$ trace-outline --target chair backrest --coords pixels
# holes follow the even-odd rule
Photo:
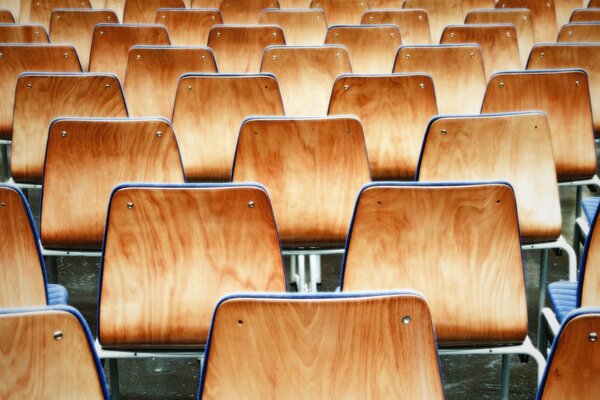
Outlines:
[[[546,115],[539,112],[523,113],[436,117],[430,123],[427,129],[417,173],[417,180],[433,182],[479,181],[484,180],[509,182],[514,190],[517,204],[521,235],[525,242],[556,240],[561,234],[561,210],[554,163],[550,127]],[[536,193],[545,193],[541,197]]]
[[[324,11],[320,9],[268,9],[260,13],[259,24],[274,25],[279,25],[283,30],[285,36],[286,44],[295,46],[302,45],[323,45],[327,31],[327,23]]]
[[[117,15],[119,21],[123,21],[124,6],[125,1],[121,0],[105,0],[105,3],[104,8],[113,10]]]
[[[285,40],[283,31],[280,26],[272,25],[254,25],[250,26],[240,25],[215,25],[210,29],[208,42],[208,46],[213,50],[217,63],[217,67],[220,73],[255,73],[259,72],[265,48],[272,45],[285,45]]]
[[[339,245],[345,241],[354,202],[360,188],[371,180],[363,131],[360,121],[354,117],[292,118],[263,117],[246,119],[241,128],[232,173],[232,182],[258,182],[264,185],[269,191],[277,219],[282,242],[285,246],[312,245]]]
[[[595,306],[600,306],[600,225],[598,219],[598,208],[595,213],[594,218],[591,222],[589,231],[582,256],[578,279],[577,308]]]
[[[438,110],[440,114],[478,114],[485,91],[486,81],[482,52],[478,44],[470,44],[468,45],[441,45],[419,46],[402,46],[398,51],[393,71],[394,73],[409,72],[423,72],[429,74],[433,79],[436,95]]]
[[[376,180],[410,180],[414,179],[425,130],[430,118],[437,114],[437,109],[433,82],[430,76],[425,74],[413,74],[368,76],[352,75],[341,75],[334,84],[329,107],[329,115],[343,114],[356,115],[360,120],[363,126],[372,176]]]
[[[384,290],[403,287],[423,293],[429,305],[438,342],[442,345],[505,343],[521,342],[527,334],[527,312],[523,266],[516,206],[513,190],[508,184],[498,183],[466,184],[377,183],[365,187],[359,194],[346,247],[346,253],[342,268],[341,291]]]
[[[180,8],[184,9],[185,5],[183,0],[125,0],[123,21],[124,23],[141,24],[150,24],[155,22],[157,11],[162,8]]]
[[[364,0],[312,0],[310,4],[310,8],[320,8],[325,11],[327,22],[329,26],[343,24],[359,24],[363,14],[369,7],[368,1]]]
[[[137,185],[117,186],[111,197],[101,268],[99,318],[99,339],[102,346],[159,347],[180,346],[197,348],[206,342],[212,314],[219,299],[225,295],[237,292],[282,292],[286,290],[282,255],[275,221],[267,190],[254,184],[232,185]],[[135,319],[126,310],[136,307]]]
[[[74,9],[53,10],[50,25],[50,36],[53,43],[69,43],[73,45],[77,51],[81,62],[83,71],[88,71],[93,32],[96,25],[100,23],[118,23],[118,18],[114,11],[110,10]]]
[[[516,30],[518,46],[521,58],[521,65],[525,67],[530,51],[534,44],[533,27],[531,11],[525,7],[520,9],[480,9],[470,11],[465,18],[465,24],[513,24]]]
[[[558,36],[557,42],[600,42],[600,23],[596,22],[589,22],[587,23],[569,23],[562,26]]]
[[[11,174],[15,182],[40,183],[42,178],[49,124],[55,118],[61,116],[110,117],[127,117],[127,110],[121,87],[115,76],[110,74],[89,74],[27,73],[20,76],[16,88],[13,134],[13,142],[11,154]]]
[[[557,26],[560,27],[569,22],[571,16],[574,10],[580,8],[584,6],[584,0],[554,0],[555,4],[555,9],[557,21]]]
[[[572,14],[569,22],[573,23],[574,22],[600,22],[600,9],[588,8],[575,9]]]
[[[81,72],[81,67],[75,50],[72,46],[58,45],[22,45],[0,44],[0,51],[3,60],[0,64],[0,91],[3,95],[3,99],[0,103],[0,139],[8,139],[12,137],[15,88],[19,74],[30,71]]]
[[[93,339],[85,320],[76,309],[66,306],[53,306],[37,308],[0,309],[0,335],[3,339],[4,356],[0,358],[0,397],[5,398],[72,399],[110,399],[102,367],[94,349]]]
[[[398,48],[402,45],[402,41],[399,28],[394,25],[361,25],[345,26],[339,25],[330,27],[325,40],[325,44],[333,44],[342,45],[347,48],[353,72],[364,74],[387,74],[391,73]]]
[[[595,399],[600,390],[600,381],[596,379],[600,369],[600,353],[598,349],[599,344],[597,340],[600,329],[600,308],[584,308],[575,310],[567,316],[561,326],[558,334],[555,338],[547,362],[543,377],[538,390],[537,399]]]
[[[399,26],[401,38],[403,44],[431,44],[431,36],[428,16],[426,10],[410,9],[406,9],[402,10],[398,9],[389,10],[373,9],[372,3],[370,2],[372,9],[365,12],[362,17],[361,24],[393,24]]]
[[[156,16],[155,23],[164,25],[168,31],[172,45],[177,46],[190,46],[197,45],[206,46],[208,41],[208,36],[210,28],[214,25],[223,23],[220,12],[216,9],[182,9],[177,8],[173,9],[161,9],[157,11]]]
[[[91,9],[92,7],[89,0],[36,0],[28,2],[31,4],[29,18],[29,22],[41,24],[48,30],[50,23],[52,11],[58,8],[80,8]],[[20,20],[24,23],[23,19]]]
[[[272,46],[265,50],[261,67],[261,72],[269,72],[275,74],[278,81],[285,109],[286,115],[291,116],[326,116],[328,105],[334,81],[339,75],[352,72],[348,53],[345,47],[337,45],[327,45],[325,46],[307,46],[303,47],[283,46]]]
[[[170,40],[166,28],[162,25],[154,25],[146,24],[142,25],[128,24],[97,24],[94,30],[90,55],[89,72],[111,72],[115,74],[121,82],[124,82],[130,48],[136,45],[170,45]]]
[[[405,291],[361,294],[277,295],[232,295],[221,300],[216,308],[199,391],[199,398],[203,400],[221,398],[350,398],[443,399],[443,389],[431,318],[425,299],[416,293]],[[257,365],[269,366],[257,369]]]
[[[588,6],[586,7],[591,8],[600,8],[600,0],[589,0]]]
[[[173,116],[173,124],[176,130],[186,176],[191,181],[229,181],[240,127],[246,117],[257,115],[284,115],[283,105],[277,81],[274,76],[269,74],[243,75],[196,75],[184,75],[179,82]]]
[[[557,20],[554,0],[541,1],[535,0],[497,0],[495,7],[498,8],[527,8],[531,10],[533,21],[533,26],[535,43],[546,42],[554,42],[557,36],[558,30]]]
[[[488,113],[533,110],[540,110],[547,114],[551,130],[554,157],[558,181],[560,182],[591,178],[596,172],[596,160],[589,86],[586,72],[582,70],[565,69],[561,70],[506,72],[495,74],[488,83],[481,112]]]
[[[279,4],[277,0],[246,0],[242,1],[236,0],[222,0],[219,7],[225,24],[247,24],[251,25],[258,24],[260,15],[264,9],[279,8]]]
[[[31,44],[36,43],[41,44],[45,44],[49,43],[49,38],[45,28],[41,25],[35,24],[0,24],[0,43],[27,43]]]
[[[4,8],[0,8],[0,23],[15,23],[15,19],[10,9]],[[0,6],[4,7],[4,4]]]
[[[403,7],[407,9],[421,9],[426,11],[428,15],[431,34],[432,43],[439,43],[443,29],[448,25],[459,24],[463,22],[464,15],[463,12],[463,0],[406,0]]]

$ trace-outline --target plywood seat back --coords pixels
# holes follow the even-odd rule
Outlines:
[[[15,23],[15,20],[13,15],[9,9],[5,8],[0,8],[0,23]],[[1,6],[4,7],[4,5]]]
[[[367,0],[312,0],[310,4],[310,8],[319,8],[324,10],[327,20],[329,26],[344,24],[359,24],[361,20],[363,13],[368,10],[369,4]]]
[[[234,185],[136,185],[116,188],[111,198],[105,242],[100,289],[99,324],[99,341],[105,347],[199,347],[206,342],[213,311],[220,298],[228,294],[239,292],[282,292],[286,290],[281,250],[275,221],[268,194],[264,188],[252,184]],[[133,307],[136,311],[134,317],[130,314]]]
[[[587,74],[582,70],[556,70],[540,71],[532,70],[520,72],[507,72],[495,74],[489,81],[482,107],[482,113],[539,110],[547,114],[550,125],[557,176],[559,182],[589,179],[596,173],[596,162],[590,92]]]
[[[403,6],[404,0],[369,0],[369,5],[370,9],[401,9]]]
[[[327,23],[324,11],[320,9],[267,9],[262,12],[259,19],[259,24],[274,25],[279,25],[283,30],[287,45],[323,45],[327,31]]]
[[[210,8],[215,9],[219,9],[222,0],[192,0],[191,3],[191,8],[194,9],[199,9],[203,8],[205,9]]]
[[[207,45],[210,28],[214,25],[223,23],[220,12],[216,9],[184,9],[177,8],[173,9],[159,9],[156,14],[155,23],[164,25],[168,31],[172,45],[177,46],[188,46],[199,45],[203,46]]]
[[[104,8],[113,10],[117,15],[119,21],[123,22],[125,1],[121,0],[105,0]]]
[[[360,24],[393,24],[398,26],[400,30],[400,34],[403,44],[431,44],[431,36],[429,24],[429,18],[425,10],[413,9],[409,9],[399,10],[401,9],[387,10],[371,9],[363,14]]]
[[[309,8],[310,6],[311,0],[280,0],[279,2],[280,8],[285,9],[292,9]]]
[[[336,246],[345,241],[356,195],[362,186],[371,180],[363,131],[360,121],[354,117],[290,118],[248,118],[241,127],[232,174],[232,182],[258,182],[264,185],[270,193],[283,245],[291,247],[303,245]]]
[[[229,181],[240,127],[246,117],[260,115],[270,116],[277,115],[285,115],[278,83],[274,76],[269,74],[247,75],[196,75],[184,75],[179,83],[173,117],[173,124],[176,130],[187,178],[192,181]]]
[[[560,42],[600,42],[600,23],[596,22],[589,22],[587,23],[573,23],[565,24],[560,30],[557,41]]]
[[[598,220],[598,212],[597,210],[590,227],[581,261],[581,265],[579,271],[578,282],[579,280],[576,307],[595,307],[600,306],[600,224]]]
[[[92,6],[89,0],[37,0],[33,1],[23,1],[22,5],[30,4],[30,12],[28,18],[29,22],[43,25],[47,31],[49,28],[52,11],[58,8],[80,8],[91,9]],[[26,22],[21,15],[21,22]]]
[[[442,45],[420,46],[402,46],[398,51],[393,71],[395,73],[412,72],[429,74],[433,78],[439,114],[475,114],[479,113],[486,86],[486,80],[482,53],[479,45]]]
[[[590,8],[600,8],[600,1],[598,0],[590,0],[587,7]]]
[[[222,398],[299,398],[298,388],[302,388],[302,398],[353,398],[440,399],[444,397],[431,320],[425,299],[409,291],[357,295],[345,294],[305,296],[231,296],[221,301],[216,311],[211,338],[201,382],[200,398],[204,400]],[[255,368],[259,364],[266,368]]]
[[[372,176],[376,180],[410,180],[414,178],[425,131],[430,118],[437,114],[435,94],[432,78],[425,74],[401,74],[373,76],[353,75],[341,75],[335,82],[329,108],[329,115],[344,114],[358,116],[363,126]]]
[[[432,43],[439,43],[443,29],[448,25],[459,24],[463,23],[463,0],[406,0],[404,3],[404,9],[421,9],[427,12],[429,19]]]
[[[274,74],[278,81],[285,109],[286,116],[325,116],[334,82],[339,75],[352,72],[348,53],[345,47],[336,45],[295,47],[287,46],[274,46],[265,50],[261,67],[261,72],[269,72]]]
[[[438,343],[442,346],[522,342],[527,332],[527,311],[524,278],[516,204],[513,190],[507,184],[451,184],[382,183],[366,186],[359,195],[346,247],[346,255],[342,271],[342,291],[385,290],[402,287],[423,293],[430,308]]]
[[[48,135],[48,127],[53,119],[62,116],[109,117],[127,117],[127,111],[120,84],[114,75],[106,74],[61,74],[27,73],[20,76],[16,87],[13,140],[11,155],[11,174],[15,182],[41,183]]]
[[[45,44],[49,43],[49,38],[45,28],[41,25],[33,24],[0,24],[0,43],[31,43]]]
[[[584,6],[584,0],[555,0],[555,9],[557,20],[558,28],[569,22],[571,16],[574,10],[580,8]]]
[[[498,0],[495,6],[497,8],[526,8],[530,9],[532,14],[535,43],[546,42],[554,42],[557,36],[558,30],[555,2],[554,0],[541,1],[535,0]]]
[[[157,11],[162,8],[185,8],[185,4],[183,0],[125,0],[123,20],[124,23],[143,24],[150,24],[155,22]]]
[[[236,0],[222,0],[219,8],[225,24],[258,24],[261,12],[265,9],[279,8],[279,4],[277,0],[246,0],[242,1]]]
[[[585,8],[581,8],[573,11],[569,22],[573,23],[576,22],[600,22],[600,9],[595,9],[591,8],[587,9]]]

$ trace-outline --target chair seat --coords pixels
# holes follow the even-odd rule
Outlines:
[[[594,218],[595,213],[600,203],[600,197],[592,197],[586,199],[582,201],[582,206],[583,212],[588,222],[591,222]]]
[[[65,287],[61,285],[57,284],[48,284],[48,305],[66,305],[68,301],[68,293]]]
[[[569,281],[552,282],[548,287],[548,294],[551,302],[552,308],[555,313],[558,320],[561,323],[569,313],[575,309],[577,304],[577,293],[578,283]]]

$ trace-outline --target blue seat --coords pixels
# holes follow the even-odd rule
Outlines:
[[[582,206],[583,212],[588,222],[593,220],[593,218],[600,203],[600,197],[591,197],[582,201]]]
[[[556,315],[558,321],[562,323],[566,316],[577,307],[577,291],[578,283],[569,281],[552,282],[548,287],[548,293],[552,308]]]

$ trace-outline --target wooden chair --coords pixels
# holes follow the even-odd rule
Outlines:
[[[420,46],[402,46],[398,52],[393,71],[394,73],[411,72],[428,73],[433,78],[439,114],[478,114],[485,91],[486,80],[482,54],[479,45],[468,45],[442,45]]]
[[[561,29],[558,36],[557,42],[600,42],[600,23],[570,23],[564,25]]]
[[[229,181],[240,127],[245,118],[252,115],[285,115],[277,81],[271,74],[249,75],[212,75],[186,74],[181,79],[178,86],[173,116],[173,122],[177,135],[186,176],[191,181]]]
[[[279,25],[283,30],[285,36],[286,44],[295,46],[302,45],[306,46],[323,44],[327,33],[327,23],[324,11],[319,9],[267,9],[262,11],[259,20],[259,24],[272,25]]]
[[[170,41],[169,36],[165,27],[161,25],[99,24],[94,28],[92,44],[90,55],[89,72],[111,72],[115,74],[121,82],[124,82],[130,48],[136,45],[170,45]]]
[[[250,398],[410,398],[444,399],[443,386],[430,315],[425,299],[412,291],[363,294],[330,294],[315,296],[273,295],[233,295],[221,300],[216,309],[199,390],[199,399]]]
[[[279,8],[279,4],[277,0],[247,0],[243,1],[235,0],[222,0],[219,8],[223,18],[223,22],[228,25],[235,24],[245,24],[254,25],[259,23],[259,19],[261,12],[265,9]]]
[[[398,26],[400,30],[400,34],[403,44],[431,44],[431,38],[428,14],[423,10],[413,10],[409,9],[399,10],[385,10],[371,9],[363,14],[360,24],[393,24]]]
[[[13,43],[32,44],[36,43],[41,44],[46,44],[50,42],[46,29],[42,25],[32,24],[16,24],[0,24],[0,43]]]
[[[560,27],[569,22],[571,16],[574,10],[580,8],[584,6],[584,0],[555,0],[555,9],[557,21],[557,26]]]
[[[163,8],[180,8],[184,9],[185,7],[183,0],[125,0],[124,8],[123,21],[124,23],[135,24],[151,24],[155,22],[157,11]]]
[[[325,44],[331,44],[342,45],[347,48],[352,67],[353,73],[370,74],[389,74],[392,69],[398,48],[402,45],[402,41],[399,28],[394,25],[356,25],[352,26],[333,26],[329,29],[325,40]]]
[[[600,22],[600,10],[591,8],[587,9],[588,8],[578,9],[574,10],[569,21],[570,23],[579,22]]]
[[[110,399],[102,367],[94,350],[92,335],[83,317],[75,308],[64,306],[53,307],[0,309],[0,333],[3,342],[4,354],[0,361],[0,397],[5,398],[72,399],[78,398],[93,399]]]
[[[265,50],[261,67],[261,72],[270,72],[276,75],[279,85],[285,110],[287,116],[326,116],[332,88],[335,80],[339,75],[352,72],[347,50],[342,46],[327,45],[323,46],[290,47],[282,46],[274,46]]]
[[[114,11],[110,10],[93,10],[66,9],[52,11],[50,26],[50,36],[53,43],[69,43],[74,46],[79,56],[82,66],[83,71],[88,71],[89,67],[90,52],[92,43],[92,38],[95,26],[100,23],[118,23],[118,18]]]
[[[329,26],[344,24],[359,24],[363,14],[369,7],[368,1],[364,0],[312,0],[310,4],[310,8],[320,8],[324,10],[327,20]]]
[[[206,46],[208,41],[208,36],[210,28],[214,25],[223,23],[220,12],[215,9],[159,9],[156,14],[155,23],[164,25],[168,31],[172,45],[177,46],[190,46],[197,45]]]
[[[523,264],[520,244],[516,202],[512,188],[506,183],[471,183],[435,184],[390,182],[367,185],[359,194],[346,246],[346,253],[342,268],[341,288],[343,292],[382,290],[403,287],[423,293],[430,308],[440,354],[447,355],[470,354],[503,354],[503,399],[508,395],[508,369],[509,353],[528,354],[537,361],[539,380],[545,363],[543,357],[533,346],[527,335],[527,310]]]
[[[40,24],[44,26],[46,30],[49,30],[51,15],[54,9],[80,8],[91,9],[92,7],[89,0],[36,0],[34,1],[30,1],[30,11],[28,21],[32,23]],[[24,22],[23,17],[23,13],[21,13],[21,22]]]
[[[415,174],[423,140],[423,134],[431,117],[437,114],[437,110],[433,80],[427,74],[415,74],[364,76],[351,74],[339,76],[334,85],[329,108],[329,115],[356,115],[363,125],[372,176],[376,180],[413,180]]]
[[[527,8],[531,10],[534,34],[535,43],[546,42],[554,42],[557,36],[558,30],[557,20],[554,0],[541,1],[533,0],[498,0],[495,6],[497,8]]]
[[[279,26],[271,25],[255,25],[251,26],[233,25],[214,25],[209,32],[208,46],[213,50],[217,63],[217,67],[220,73],[256,73],[260,71],[260,67],[264,52],[266,47],[273,45],[285,45],[285,40],[283,31]]]
[[[9,9],[4,8],[0,8],[0,23],[15,23],[15,20],[13,15]]]
[[[529,9],[523,8],[521,9],[485,9],[473,10],[468,13],[465,19],[465,24],[514,24],[516,31],[519,50],[521,58],[521,65],[525,66],[531,50],[534,44],[533,28],[531,12]]]

